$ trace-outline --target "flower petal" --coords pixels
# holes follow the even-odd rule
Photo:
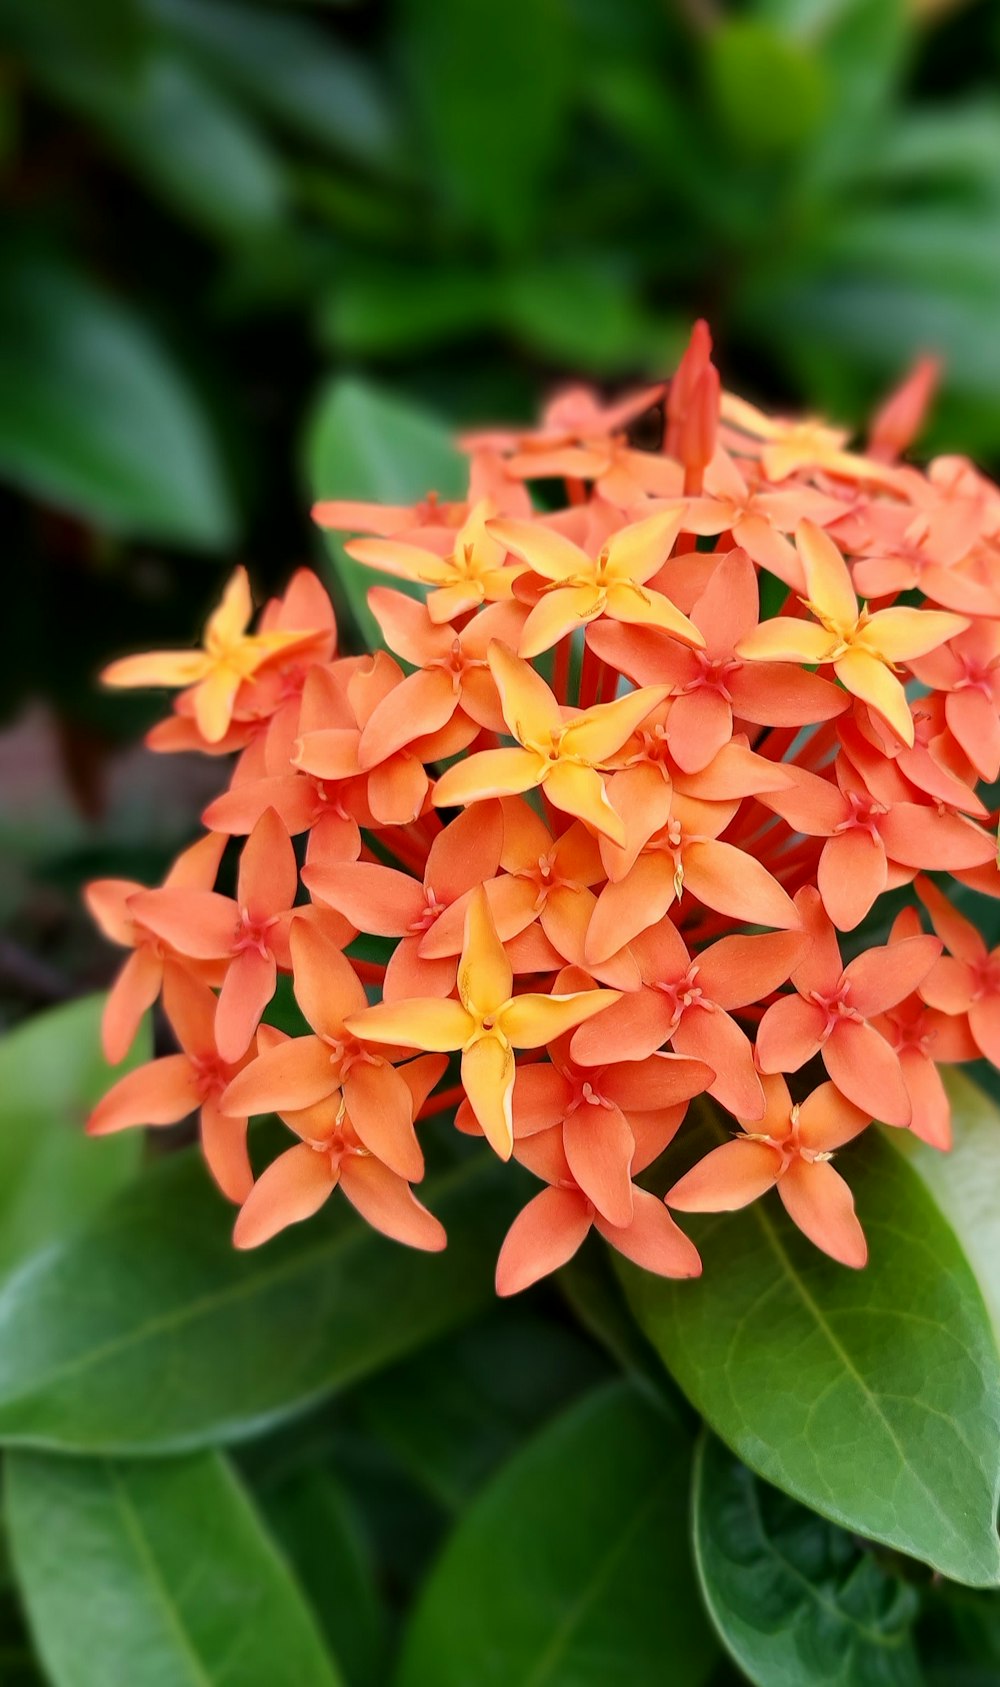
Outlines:
[[[242,1208],[234,1226],[233,1241],[236,1248],[247,1249],[261,1245],[287,1226],[308,1219],[324,1204],[337,1182],[329,1157],[304,1144],[297,1144],[279,1156],[263,1173],[254,1185]]]
[[[738,1136],[709,1152],[669,1190],[665,1198],[667,1205],[681,1211],[696,1212],[713,1212],[737,1210],[751,1203],[774,1185],[780,1175],[781,1157],[779,1150],[767,1144]]]
[[[533,1198],[515,1219],[501,1247],[496,1270],[496,1287],[498,1295],[507,1296],[519,1292],[564,1265],[577,1251],[591,1228],[592,1220],[591,1210],[584,1196],[578,1191],[551,1186]]]
[[[509,1160],[513,1147],[512,1095],[515,1079],[515,1065],[512,1049],[497,1036],[484,1035],[464,1050],[461,1065],[461,1078],[467,1097],[486,1138],[501,1159]]]
[[[341,1164],[341,1184],[344,1194],[368,1223],[385,1235],[408,1246],[427,1251],[440,1251],[446,1246],[447,1238],[443,1225],[417,1199],[407,1183],[376,1158],[350,1155]]]
[[[868,1252],[864,1234],[855,1213],[853,1197],[845,1181],[829,1162],[808,1163],[795,1159],[779,1182],[778,1193],[790,1217],[797,1226],[816,1246],[843,1265],[859,1270],[867,1263]]]
[[[643,1268],[663,1276],[678,1278],[695,1278],[701,1274],[701,1259],[695,1246],[674,1222],[663,1203],[647,1190],[637,1187],[634,1191],[634,1211],[631,1223],[623,1227],[615,1227],[599,1214],[595,1214],[595,1224],[601,1235],[619,1252]]]

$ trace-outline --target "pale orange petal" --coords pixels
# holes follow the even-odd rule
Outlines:
[[[576,1253],[591,1227],[592,1219],[590,1207],[585,1198],[577,1191],[553,1187],[542,1191],[521,1211],[508,1232],[501,1249],[496,1269],[496,1288],[499,1295],[506,1296],[519,1292],[563,1265]]]
[[[468,1099],[488,1141],[501,1159],[509,1160],[513,1145],[512,1094],[515,1078],[515,1067],[513,1054],[509,1046],[497,1037],[486,1035],[464,1050],[461,1065],[462,1080]]]
[[[847,1184],[829,1162],[808,1163],[796,1159],[778,1183],[779,1195],[790,1217],[800,1230],[819,1248],[843,1265],[858,1269],[866,1265],[868,1254],[864,1234],[855,1212],[853,1197]]]
[[[236,1248],[247,1249],[261,1245],[287,1226],[305,1220],[318,1211],[335,1187],[337,1179],[328,1156],[314,1150],[305,1144],[298,1144],[279,1156],[264,1172],[254,1185],[234,1225],[233,1240]]]

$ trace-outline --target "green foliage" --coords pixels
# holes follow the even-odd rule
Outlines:
[[[891,1148],[870,1133],[850,1154],[851,1182],[872,1255],[864,1272],[850,1272],[817,1251],[793,1227],[773,1196],[739,1213],[692,1220],[691,1231],[704,1257],[705,1275],[694,1284],[665,1281],[622,1266],[632,1309],[673,1375],[713,1429],[759,1474],[837,1523],[917,1557],[958,1581],[980,1586],[1000,1584],[1000,1547],[995,1528],[999,1475],[1000,1361],[981,1292],[953,1231],[922,1181]],[[687,1144],[692,1156],[718,1141],[723,1129],[708,1122]]]
[[[463,496],[463,459],[439,421],[406,403],[346,377],[331,384],[317,404],[306,438],[306,474],[314,499],[346,498],[404,504],[420,501],[431,491],[443,499]],[[367,591],[374,582],[373,573],[344,554],[341,536],[330,532],[326,540],[334,562],[330,588],[344,599],[343,606],[362,649],[376,649],[382,644],[380,629],[367,605]],[[420,587],[415,587],[412,595],[421,596]]]
[[[714,1650],[698,1605],[680,1522],[686,1512],[690,1454],[688,1439],[675,1421],[620,1384],[589,1397],[527,1445],[468,1511],[432,1574],[413,1618],[395,1687],[467,1687],[601,1687],[616,1674],[639,1687],[662,1682],[665,1656],[677,1687],[692,1687],[708,1679]]]
[[[695,1456],[694,1545],[701,1587],[713,1622],[735,1661],[757,1687],[799,1687],[803,1681],[829,1687],[920,1687],[921,1678],[910,1632],[918,1606],[918,1595],[854,1538],[762,1482],[714,1439],[705,1435]]]
[[[385,1617],[376,1585],[373,1558],[346,1494],[329,1468],[312,1466],[290,1472],[257,1495],[267,1521],[293,1567],[340,1664],[347,1687],[378,1687],[385,1649]]]
[[[99,1031],[103,997],[92,996],[48,1011],[0,1040],[0,1274],[7,1274],[24,1259],[82,1228],[135,1173],[142,1149],[138,1133],[124,1133],[99,1140],[86,1139],[83,1129],[88,1111],[118,1075],[148,1058],[150,1039],[145,1027],[123,1067],[111,1070],[100,1054]]]
[[[74,1460],[19,1452],[7,1461],[6,1490],[14,1562],[44,1663],[56,1687],[137,1687],[137,1683],[190,1684],[210,1682],[216,1687],[337,1687],[343,1680],[325,1649],[311,1614],[234,1473],[219,1454],[205,1454],[185,1460],[136,1464]]]
[[[493,1263],[504,1225],[514,1211],[510,1189],[482,1159],[427,1188],[427,1200],[449,1229],[449,1248],[441,1255],[414,1254],[372,1232],[338,1199],[315,1225],[293,1230],[264,1249],[242,1256],[231,1247],[231,1212],[211,1188],[198,1155],[173,1156],[127,1190],[85,1233],[35,1257],[0,1293],[0,1440],[79,1452],[160,1452],[240,1439],[281,1420],[472,1316],[492,1300]]]
[[[669,368],[695,314],[710,314],[732,384],[860,426],[873,397],[927,346],[945,356],[944,390],[928,444],[998,458],[1000,369],[994,316],[1000,269],[1000,40],[989,7],[921,8],[896,0],[751,0],[740,8],[654,7],[641,0],[404,0],[368,8],[231,0],[8,0],[1,16],[0,157],[9,227],[0,258],[0,475],[12,490],[4,711],[42,695],[59,712],[65,761],[88,812],[4,810],[21,864],[2,901],[60,981],[99,979],[106,963],[64,909],[86,871],[160,874],[166,841],[182,839],[205,793],[179,776],[169,822],[133,787],[105,821],[93,672],[122,647],[183,642],[215,583],[189,561],[247,559],[260,596],[309,550],[308,497],[406,501],[464,493],[455,426],[525,416],[559,378],[643,379]],[[138,1174],[139,1133],[89,1143],[81,1123],[108,1076],[97,1055],[97,999],[47,1012],[0,1047],[0,1410],[10,1543],[38,1654],[54,1687],[188,1687],[194,1682],[420,1687],[729,1681],[699,1601],[746,1679],[778,1687],[986,1687],[1000,1671],[1000,1594],[943,1580],[997,1583],[998,1115],[964,1076],[950,1080],[958,1148],[944,1159],[901,1131],[844,1151],[873,1254],[862,1276],[834,1267],[792,1232],[773,1197],[744,1214],[692,1223],[707,1266],[700,1284],[614,1276],[596,1242],[525,1304],[495,1306],[492,1261],[518,1192],[483,1156],[427,1186],[451,1236],[445,1256],[416,1256],[370,1234],[337,1198],[317,1220],[246,1258],[230,1249],[231,1215],[184,1152]],[[375,642],[363,571],[327,540],[347,645]],[[41,1681],[0,1564],[0,1677],[22,1687]],[[703,1441],[689,1539],[690,1442],[700,1413],[737,1454]],[[237,1441],[251,1501],[213,1448]],[[305,442],[299,485],[288,459]]]
[[[97,289],[64,264],[9,253],[0,269],[0,468],[21,487],[114,531],[202,548],[218,548],[232,541],[235,517],[221,465],[196,394],[149,327],[125,305]]]

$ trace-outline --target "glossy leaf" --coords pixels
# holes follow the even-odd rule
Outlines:
[[[758,19],[737,18],[712,32],[707,44],[706,67],[710,92],[722,129],[751,154],[787,153],[806,140],[822,118],[828,92],[821,65],[811,49]]]
[[[217,449],[198,400],[149,328],[121,303],[99,292],[72,271],[49,263],[10,261],[0,273],[0,474],[33,495],[96,524],[130,536],[155,538],[197,548],[224,547],[234,536],[235,518]]]
[[[569,1327],[508,1303],[495,1308],[489,1316],[373,1378],[355,1391],[350,1402],[351,1415],[391,1449],[408,1475],[450,1513],[456,1511],[533,1430],[609,1374],[599,1355]]]
[[[1000,1179],[1000,1107],[961,1069],[951,1068],[942,1073],[952,1106],[954,1145],[948,1154],[938,1152],[907,1131],[886,1132],[886,1140],[903,1155],[922,1180],[961,1241],[992,1319],[994,1332],[1000,1343],[1000,1213],[993,1195]]]
[[[394,1360],[469,1317],[492,1300],[494,1255],[511,1214],[513,1193],[488,1160],[479,1159],[427,1189],[426,1198],[450,1231],[448,1250],[440,1255],[417,1254],[386,1240],[358,1221],[345,1201],[333,1200],[319,1217],[247,1256],[231,1245],[232,1210],[216,1195],[196,1154],[173,1156],[123,1193],[85,1234],[31,1262],[0,1289],[0,1440],[72,1451],[115,1452],[176,1450],[247,1436]]]
[[[119,1073],[149,1057],[151,1039],[147,1025],[141,1032],[127,1062],[113,1071],[100,1055],[99,1031],[103,997],[91,996],[48,1010],[0,1038],[0,1275],[71,1230],[81,1229],[133,1175],[141,1157],[141,1139],[131,1132],[97,1141],[86,1137],[83,1129],[89,1109]]]
[[[560,0],[479,0],[472,6],[461,0],[440,0],[432,7],[410,0],[403,11],[403,41],[415,99],[449,212],[511,246],[524,242],[537,216],[546,175],[558,154],[571,87],[571,39]],[[512,102],[516,102],[517,121],[511,122]]]
[[[7,1459],[6,1494],[14,1560],[38,1647],[54,1687],[136,1687],[139,1682],[168,1687],[262,1687],[337,1687],[342,1680],[299,1590],[233,1472],[218,1454],[136,1464],[68,1459],[18,1452]]]
[[[443,498],[460,498],[466,493],[465,464],[442,422],[408,402],[348,376],[331,382],[317,405],[306,437],[306,472],[313,497],[405,503],[421,500],[432,490]],[[341,589],[364,648],[377,649],[382,643],[380,630],[367,606],[367,590],[381,581],[403,590],[405,585],[345,557],[339,535],[327,535],[333,563],[334,585]],[[416,586],[412,595],[422,595]]]
[[[209,234],[227,241],[242,241],[279,223],[284,207],[285,185],[279,160],[245,113],[181,51],[159,46],[144,62],[139,75],[127,81],[77,77],[72,71],[49,76],[52,91],[93,122],[120,156],[168,206]]]
[[[156,12],[223,83],[230,85],[252,103],[312,141],[372,164],[383,164],[395,146],[391,108],[367,63],[334,39],[331,34],[301,17],[277,15],[237,0],[213,0],[209,7],[196,0],[154,0]]]
[[[628,1681],[631,1687],[661,1687],[668,1658],[671,1687],[690,1687],[707,1680],[715,1651],[697,1600],[685,1533],[690,1455],[688,1440],[672,1418],[644,1401],[625,1384],[615,1384],[585,1399],[524,1447],[464,1515],[423,1591],[405,1643],[395,1687],[541,1687],[605,1687],[610,1680]]]
[[[861,1542],[760,1480],[714,1438],[705,1435],[696,1453],[693,1509],[696,1564],[707,1609],[724,1644],[747,1677],[759,1687],[918,1687],[921,1680],[910,1632],[918,1604],[916,1589],[888,1572]]]
[[[954,1233],[917,1175],[874,1131],[840,1157],[870,1244],[870,1262],[861,1273],[842,1268],[810,1245],[790,1223],[773,1194],[739,1213],[707,1216],[686,1224],[703,1254],[704,1274],[697,1282],[674,1283],[623,1265],[622,1272],[634,1313],[681,1387],[718,1435],[756,1472],[836,1523],[924,1560],[953,1579],[977,1586],[1000,1582],[1000,1545],[994,1528],[1000,1482],[1000,1361],[983,1298]],[[707,1122],[687,1138],[692,1152],[704,1153],[725,1135],[725,1126]]]
[[[341,1667],[347,1687],[380,1687],[385,1641],[385,1614],[380,1605],[371,1553],[348,1500],[329,1468],[312,1464],[263,1489],[257,1499],[275,1537],[291,1563]]]
[[[54,65],[81,66],[97,71],[134,72],[141,59],[147,30],[141,0],[93,0],[84,9],[74,0],[6,0],[0,19],[0,34],[7,49],[28,59],[35,68],[48,69]]]

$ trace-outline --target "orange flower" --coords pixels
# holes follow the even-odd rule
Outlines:
[[[383,993],[387,1001],[418,995],[449,996],[454,990],[466,910],[471,892],[498,870],[503,842],[504,827],[499,804],[484,803],[461,814],[437,835],[429,850],[423,881],[375,862],[351,862],[305,867],[302,879],[313,898],[345,915],[357,930],[400,939],[384,974]],[[432,940],[450,911],[459,918],[459,937],[454,947],[434,945]]]
[[[793,1104],[782,1076],[764,1078],[767,1105],[763,1120],[739,1120],[745,1134],[713,1150],[674,1185],[665,1198],[669,1206],[682,1212],[719,1212],[742,1208],[775,1186],[789,1217],[814,1244],[843,1265],[860,1268],[867,1262],[867,1247],[848,1185],[830,1163],[833,1151],[856,1136],[870,1124],[870,1116],[844,1098],[833,1083],[822,1084],[801,1105]]]
[[[617,842],[625,841],[621,818],[610,803],[598,766],[613,756],[666,693],[666,687],[645,687],[610,703],[567,717],[541,676],[503,645],[495,642],[489,646],[488,661],[499,691],[505,723],[518,748],[483,751],[453,765],[439,778],[432,797],[436,807],[462,806],[492,797],[516,794],[542,786],[554,807],[582,819]]]
[[[203,650],[191,652],[158,652],[124,658],[109,665],[102,673],[103,683],[115,687],[193,687],[192,702],[199,730],[210,743],[223,739],[231,722],[235,700],[243,682],[253,679],[264,665],[297,645],[307,644],[317,636],[312,632],[274,630],[251,635],[246,632],[253,611],[247,572],[239,567],[230,579],[220,604],[207,623]]]
[[[876,711],[908,746],[914,743],[914,731],[904,688],[893,670],[897,663],[927,654],[969,625],[962,617],[949,613],[897,607],[871,613],[859,606],[844,558],[831,539],[811,522],[803,521],[797,530],[797,543],[806,579],[806,604],[820,625],[785,617],[762,623],[739,642],[736,654],[753,659],[831,665],[847,690]]]
[[[427,608],[433,622],[442,624],[485,603],[509,599],[519,568],[507,566],[505,546],[489,531],[488,519],[497,513],[492,501],[484,498],[478,502],[454,537],[454,544],[445,555],[394,539],[363,539],[350,542],[345,548],[351,558],[396,576],[431,587],[427,600]]]
[[[248,1047],[263,1012],[275,992],[278,967],[288,968],[288,932],[297,885],[297,865],[288,834],[274,810],[265,811],[242,850],[236,901],[213,891],[173,885],[158,890],[140,891],[128,903],[141,922],[180,953],[199,960],[228,960],[228,965],[220,996],[216,1031],[220,1053],[229,1061],[238,1060]]]
[[[301,915],[293,921],[290,942],[296,1000],[313,1033],[264,1048],[230,1084],[220,1103],[227,1114],[296,1113],[342,1096],[353,1130],[361,1144],[406,1182],[418,1181],[423,1174],[423,1156],[413,1128],[412,1094],[392,1062],[366,1047],[368,1039],[355,1036],[352,1022],[367,1003],[364,990],[350,963],[325,933],[321,921]]]
[[[419,1248],[442,1247],[444,1232],[412,1192],[424,1170],[418,1120],[454,1108],[456,1127],[517,1158],[546,1185],[512,1226],[498,1261],[498,1291],[512,1293],[567,1260],[591,1228],[640,1265],[671,1276],[696,1276],[701,1261],[662,1203],[634,1181],[683,1127],[688,1098],[702,1091],[739,1120],[740,1132],[678,1182],[667,1201],[699,1211],[741,1206],[774,1185],[797,1225],[838,1260],[861,1266],[866,1250],[847,1187],[829,1161],[874,1116],[947,1147],[951,1126],[941,1062],[1000,1057],[1000,956],[950,904],[952,885],[1000,899],[993,779],[1000,762],[1000,492],[964,458],[939,458],[925,470],[895,460],[920,422],[933,374],[921,368],[876,419],[866,454],[825,423],[769,417],[722,390],[707,323],[697,322],[673,379],[608,405],[584,388],[559,395],[536,426],[468,439],[466,496],[402,506],[325,503],[317,519],[370,534],[347,549],[428,595],[375,587],[368,597],[388,650],[339,656],[330,600],[315,576],[300,570],[249,633],[250,589],[238,570],[198,652],[129,659],[109,669],[111,681],[182,687],[151,745],[235,757],[229,786],[204,811],[210,833],[153,891],[124,880],[98,881],[88,899],[107,936],[132,950],[104,1013],[105,1049],[120,1057],[158,991],[182,1049],[121,1080],[95,1112],[93,1130],[169,1121],[200,1104],[204,1149],[214,1174],[241,1207],[234,1240],[248,1248],[314,1212],[337,1186],[378,1230]],[[245,1142],[248,1117],[275,1111],[297,1139],[251,1186]],[[266,1021],[278,974],[287,971],[311,1032],[290,1038]],[[794,1107],[784,1079],[819,1055],[831,1080]],[[213,889],[225,839],[245,837],[235,898]],[[917,882],[884,944],[872,942],[891,893]],[[759,621],[778,581],[793,594],[777,616]],[[451,1053],[460,1057],[461,1084],[435,1091]],[[834,928],[858,933],[846,967]],[[919,897],[938,935],[923,932]],[[538,509],[529,487],[549,479]]]
[[[621,528],[593,558],[558,532],[541,524],[500,519],[489,522],[489,529],[543,580],[542,594],[529,614],[520,635],[519,654],[526,659],[542,653],[574,630],[602,615],[632,625],[655,626],[688,644],[702,646],[703,636],[668,598],[644,584],[663,566],[680,526],[679,512],[653,516]]]
[[[147,887],[130,880],[109,879],[92,881],[85,889],[85,898],[92,917],[109,940],[132,951],[107,996],[102,1017],[102,1046],[108,1063],[117,1064],[124,1059],[132,1045],[143,1015],[159,996],[163,981],[164,965],[169,948],[154,931],[137,920],[131,899]],[[180,854],[165,879],[164,887],[210,891],[214,884],[225,843],[224,838],[208,834]],[[209,967],[207,973],[214,976],[215,968]]]
[[[707,1092],[739,1117],[761,1117],[764,1101],[750,1041],[730,1014],[768,995],[786,980],[808,946],[808,937],[798,932],[726,937],[704,950],[693,960],[674,924],[666,917],[640,936],[633,945],[643,981],[641,990],[622,996],[597,1026],[584,1026],[573,1036],[571,1055],[580,1065],[604,1065],[611,1049],[616,1060],[643,1060],[670,1041],[675,1051],[703,1061],[717,1073]]]
[[[86,1128],[91,1135],[100,1136],[138,1125],[161,1126],[175,1123],[200,1109],[201,1142],[207,1164],[220,1189],[231,1201],[242,1202],[250,1191],[252,1176],[246,1146],[247,1116],[222,1111],[222,1094],[243,1064],[243,1060],[227,1061],[220,1056],[216,1044],[217,1000],[209,987],[168,961],[164,974],[164,1004],[182,1051],[164,1056],[136,1068],[117,1081],[92,1111]]]
[[[563,1130],[558,1126],[525,1139],[518,1145],[517,1158],[549,1186],[527,1204],[510,1228],[499,1254],[496,1275],[497,1292],[503,1297],[518,1292],[566,1263],[577,1251],[593,1226],[614,1249],[646,1269],[673,1278],[694,1278],[701,1274],[701,1261],[696,1248],[673,1221],[662,1203],[647,1190],[635,1185],[630,1191],[631,1217],[622,1225],[611,1223],[577,1183],[565,1151]],[[656,1131],[642,1147],[636,1142],[631,1161],[636,1175],[666,1146],[662,1131]],[[674,1128],[681,1122],[682,1107],[674,1112]]]
[[[431,1051],[461,1051],[462,1084],[490,1145],[504,1159],[509,1158],[513,1147],[512,1098],[515,1075],[514,1049],[538,1048],[619,1000],[617,991],[585,990],[563,995],[528,994],[512,997],[513,973],[497,934],[484,891],[479,887],[468,904],[465,941],[458,970],[458,1001],[417,998],[374,1006],[348,1017],[347,1028],[366,1040]]]
[[[909,1125],[912,1109],[896,1053],[869,1022],[907,998],[925,981],[942,949],[938,939],[920,935],[889,946],[869,948],[844,968],[833,929],[814,887],[804,887],[795,898],[812,943],[790,975],[797,994],[783,997],[767,1009],[758,1028],[757,1057],[764,1073],[794,1072],[819,1052],[829,1075],[843,1095],[860,1107],[869,1107],[885,1124]]]
[[[670,682],[672,694],[665,725],[666,743],[679,768],[693,774],[707,767],[733,736],[734,715],[759,725],[800,726],[833,718],[847,707],[847,697],[825,679],[777,662],[744,661],[735,649],[758,625],[759,593],[756,572],[745,550],[733,550],[719,560],[690,612],[691,621],[702,635],[704,648],[688,649],[653,632],[600,622],[588,632],[588,640],[601,658],[640,684]]]
[[[312,1217],[338,1186],[370,1225],[406,1245],[437,1252],[446,1245],[446,1235],[439,1221],[417,1200],[405,1179],[390,1169],[365,1146],[354,1127],[345,1094],[338,1094],[286,1119],[303,1141],[275,1158],[247,1194],[234,1229],[235,1246],[245,1249],[261,1245],[287,1226]],[[399,1075],[409,1093],[411,1112],[415,1115],[440,1076],[445,1062],[429,1055],[402,1068]]]

